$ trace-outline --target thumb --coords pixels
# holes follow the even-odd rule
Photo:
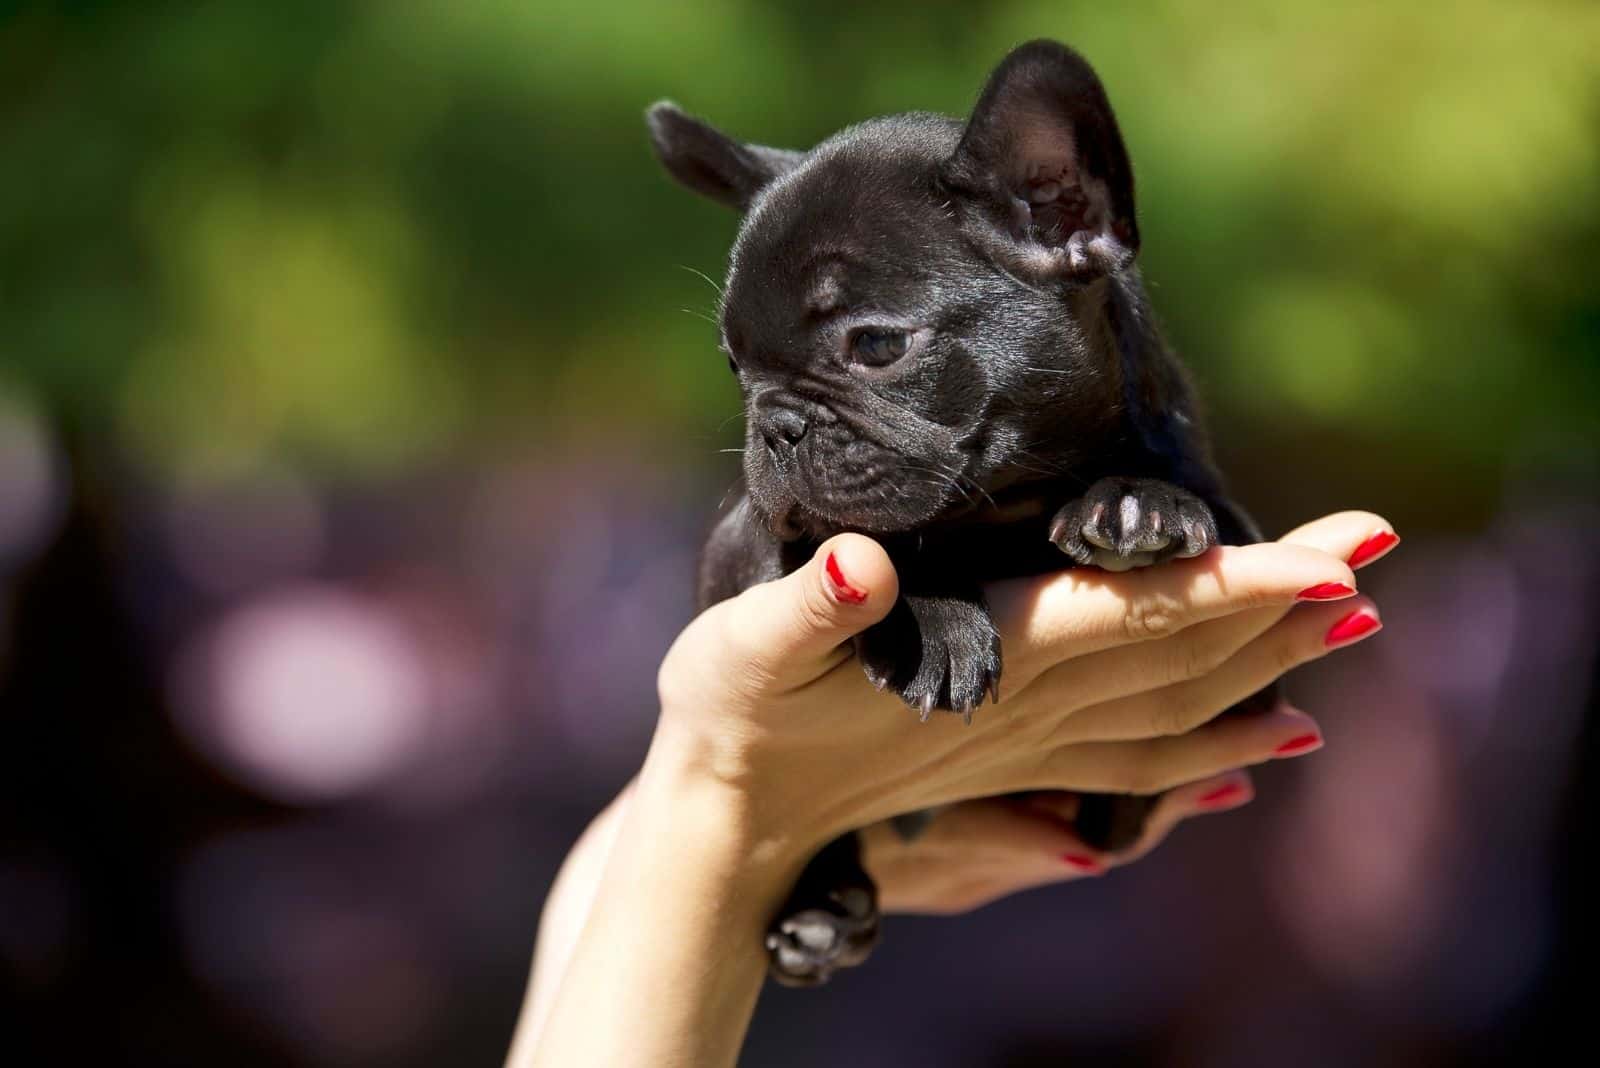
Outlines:
[[[757,675],[788,685],[800,685],[832,666],[839,645],[885,617],[898,597],[898,580],[893,566],[880,544],[859,534],[841,534],[823,543],[805,565],[785,577],[752,588],[730,602],[729,633]]]

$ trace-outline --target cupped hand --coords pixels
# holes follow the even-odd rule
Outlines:
[[[966,912],[1026,889],[1100,875],[1137,860],[1158,846],[1179,823],[1194,816],[1233,810],[1249,802],[1255,796],[1248,771],[1238,770],[1170,790],[1153,807],[1138,841],[1117,853],[1098,853],[1078,836],[1073,827],[1078,801],[1076,794],[1056,791],[977,799],[956,803],[937,812],[924,832],[908,841],[886,820],[862,830],[863,864],[877,886],[881,908],[887,913],[948,915]]]
[[[1126,850],[1103,855],[1084,843],[1073,828],[1078,796],[1065,791],[967,800],[939,810],[923,834],[907,842],[887,820],[863,829],[863,861],[879,889],[881,905],[887,913],[952,914],[966,912],[1028,888],[1102,875],[1113,868],[1138,860],[1155,848],[1182,822],[1194,816],[1230,811],[1251,802],[1255,794],[1249,773],[1241,769],[1182,786],[1165,794],[1150,815],[1141,838]],[[1371,540],[1368,529],[1389,534],[1387,526],[1371,527],[1371,516],[1338,517],[1340,522],[1321,521],[1292,532],[1283,539],[1351,559],[1357,569],[1377,556],[1360,552]],[[1287,612],[1282,609],[1262,609],[1258,623],[1275,624]],[[1380,551],[1392,547],[1391,537],[1380,537],[1375,544]]]
[[[1311,717],[1284,704],[1264,716],[1211,719],[1295,666],[1375,631],[1376,606],[1357,593],[1347,558],[1390,525],[1371,513],[1345,512],[1310,523],[1275,543],[1215,549],[1201,557],[1119,574],[1082,569],[994,586],[988,592],[1006,658],[999,703],[979,710],[970,728],[951,715],[923,724],[895,698],[873,690],[849,655],[848,638],[884,617],[898,595],[894,570],[880,546],[865,537],[844,534],[825,543],[805,567],[707,610],[678,637],[658,676],[663,711],[652,756],[728,791],[754,837],[800,859],[839,833],[917,809],[949,805],[922,845],[895,852],[877,830],[869,830],[867,859],[889,908],[948,912],[1047,879],[1038,864],[1013,865],[989,850],[989,881],[944,879],[945,896],[908,888],[934,884],[944,856],[950,871],[981,857],[975,829],[1016,813],[1021,802],[985,800],[1020,791],[1040,792],[1069,807],[1061,792],[1153,793],[1194,783],[1164,800],[1143,839],[1121,857],[1102,856],[1059,837],[1071,833],[1060,813],[1015,831],[1054,860],[1056,878],[1101,870],[1145,851],[1195,806],[1227,807],[1248,799],[1248,781],[1234,769],[1316,749],[1322,735]],[[1224,801],[1202,799],[1231,783],[1240,788]]]

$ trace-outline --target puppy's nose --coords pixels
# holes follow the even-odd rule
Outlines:
[[[807,432],[809,425],[807,418],[802,414],[791,409],[779,407],[768,410],[762,419],[761,432],[769,448],[775,452],[790,450],[801,441]]]

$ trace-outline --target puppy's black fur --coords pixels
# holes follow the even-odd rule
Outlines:
[[[1131,167],[1104,89],[1086,61],[1059,43],[1038,41],[1017,48],[996,68],[967,122],[921,113],[874,119],[844,130],[804,154],[737,142],[664,101],[647,112],[655,151],[682,184],[744,212],[721,303],[722,342],[747,401],[743,486],[706,545],[698,587],[702,607],[794,569],[834,532],[860,530],[880,540],[897,566],[902,596],[888,618],[856,639],[855,651],[870,680],[892,689],[924,717],[937,708],[968,716],[1000,686],[1002,649],[980,590],[985,581],[1057,570],[1067,563],[1121,570],[1259,538],[1251,521],[1223,496],[1187,376],[1154,325],[1135,261],[1139,246]],[[875,895],[852,837],[828,848],[810,868],[768,936],[775,977],[807,985],[867,956],[878,930]],[[1151,798],[1085,797],[1078,832],[1101,848],[1118,849],[1138,836]]]

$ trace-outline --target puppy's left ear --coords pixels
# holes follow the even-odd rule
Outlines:
[[[1139,247],[1131,169],[1118,126],[1100,80],[1083,57],[1055,41],[1039,40],[1017,47],[992,73],[955,151],[940,172],[946,185],[977,208],[985,244],[1009,269],[1034,278],[1088,279],[1123,269],[1131,263]]]
[[[736,141],[707,123],[684,112],[670,101],[659,101],[647,110],[646,119],[655,153],[667,171],[685,187],[741,211],[746,211],[762,187],[799,164],[802,153]]]

